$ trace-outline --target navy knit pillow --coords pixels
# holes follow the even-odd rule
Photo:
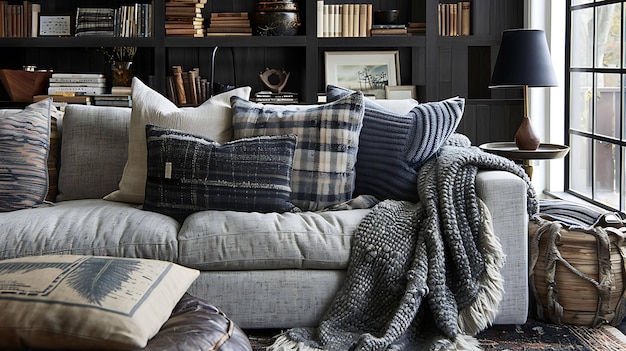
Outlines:
[[[234,137],[239,138],[263,135],[272,135],[295,134],[298,139],[294,156],[292,176],[292,203],[303,210],[320,210],[351,199],[354,187],[355,164],[358,150],[359,134],[362,124],[364,110],[362,93],[355,92],[333,102],[321,105],[299,106],[266,105],[252,102],[236,97],[231,97]]]
[[[178,219],[182,219],[193,212],[209,209],[266,212],[283,212],[292,210],[295,206],[289,202],[290,192],[290,178],[296,139],[293,135],[258,137],[236,140],[221,145],[210,139],[177,130],[167,129],[152,125],[146,125],[148,164],[144,209],[162,213]]]
[[[365,110],[359,143],[359,151],[357,156],[355,188],[354,195],[372,195],[381,200],[388,199],[406,200],[414,202],[418,202],[417,185],[417,169],[436,153],[455,130],[463,115],[465,99],[456,97],[444,101],[419,104],[405,115],[398,114],[385,109],[374,102],[366,99]],[[327,99],[332,102],[354,91],[329,85],[327,89]]]

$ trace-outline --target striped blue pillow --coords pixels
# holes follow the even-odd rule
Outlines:
[[[32,207],[43,203],[48,190],[47,158],[50,144],[50,115],[53,108],[51,99],[46,99],[25,107],[22,111],[6,115],[0,119],[0,213]]]
[[[370,100],[366,102],[362,129],[360,134],[359,149],[356,166],[355,195],[372,195],[381,200],[388,199],[406,200],[414,202],[418,202],[417,185],[417,170],[430,158],[435,155],[456,129],[463,115],[465,102],[463,98],[455,97],[443,101],[418,104],[405,115],[392,112]],[[327,100],[332,101],[340,99],[354,92],[341,87],[327,85]]]
[[[354,170],[364,109],[363,95],[358,91],[334,102],[322,105],[296,106],[266,105],[252,102],[236,97],[231,98],[233,120],[234,138],[241,138],[262,135],[294,134],[298,137],[291,180],[292,192],[291,201],[302,210],[320,210],[351,199],[354,186]]]
[[[193,212],[209,209],[266,212],[283,212],[292,210],[294,206],[289,200],[291,191],[290,184],[291,167],[297,138],[292,135],[246,138],[229,142],[222,145],[210,139],[173,129],[167,129],[152,125],[146,125],[148,162],[144,209],[162,213],[181,220]]]

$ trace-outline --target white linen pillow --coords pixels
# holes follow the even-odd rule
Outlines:
[[[158,125],[164,128],[170,128],[189,132],[209,138],[221,144],[232,140],[233,136],[230,97],[237,96],[243,99],[249,99],[251,87],[241,87],[216,95],[197,107],[180,108],[161,94],[152,89],[135,77],[132,83],[132,98],[133,104],[129,129],[128,157],[122,177],[119,183],[119,189],[104,197],[105,200],[135,203],[143,203],[144,199],[147,173],[147,159],[146,124]]]

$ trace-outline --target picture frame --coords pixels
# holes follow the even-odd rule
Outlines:
[[[399,85],[395,86],[385,86],[385,93],[386,99],[392,99],[396,100],[403,99],[416,99],[416,86],[412,85]]]
[[[72,16],[67,14],[52,14],[50,15],[40,15],[38,27],[39,27],[39,31],[38,35],[44,37],[55,37],[72,36]]]
[[[331,84],[354,90],[358,90],[368,94],[373,94],[376,98],[384,99],[386,95],[385,86],[396,86],[400,82],[399,51],[329,51],[325,52],[325,81],[327,85]]]

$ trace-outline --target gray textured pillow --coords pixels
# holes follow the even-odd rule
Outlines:
[[[0,119],[0,212],[4,212],[28,208],[43,203],[48,189],[47,157],[49,149],[50,121],[50,113],[53,108],[51,99],[46,99],[28,106],[21,111],[13,114],[8,114]]]
[[[126,163],[128,144],[128,129],[131,113],[131,108],[80,105],[73,104],[67,106],[63,121],[60,168],[59,173],[57,201],[94,198],[100,198],[117,189]]]
[[[292,210],[294,206],[289,200],[291,191],[290,180],[296,137],[292,135],[255,137],[235,140],[221,145],[210,139],[177,130],[146,125],[147,152],[148,156],[146,189],[143,208],[168,215],[174,218],[181,220],[193,212],[211,209],[256,212],[284,212]]]
[[[233,110],[233,126],[235,139],[240,138],[265,135],[276,135],[295,134],[298,139],[295,151],[291,181],[292,194],[291,199],[293,204],[304,210],[319,210],[351,199],[354,185],[354,166],[358,149],[359,135],[363,117],[363,94],[355,92],[333,102],[322,105],[297,106],[264,105],[233,97],[231,101]]]
[[[355,195],[372,195],[381,200],[388,199],[406,200],[414,202],[418,201],[417,188],[417,170],[422,165],[440,149],[457,127],[463,115],[465,99],[456,97],[442,101],[418,104],[406,114],[400,114],[387,110],[370,100],[365,102],[365,110],[359,143],[359,149],[356,166]],[[330,85],[326,88],[328,101],[334,101],[354,92],[340,87]]]

